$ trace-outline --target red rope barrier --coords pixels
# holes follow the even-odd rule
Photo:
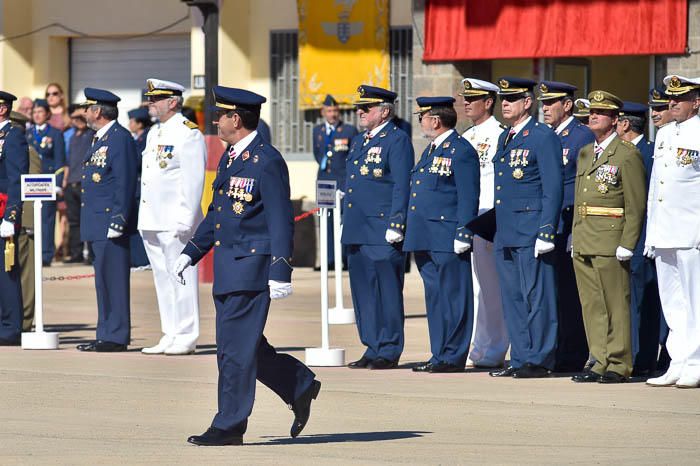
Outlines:
[[[295,217],[294,220],[295,223],[300,221],[308,217],[313,215],[319,211],[319,208],[315,208],[311,210],[303,213]]]

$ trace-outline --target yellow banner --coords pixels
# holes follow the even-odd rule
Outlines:
[[[299,32],[299,108],[304,109],[320,108],[326,94],[332,94],[341,106],[351,105],[357,96],[357,88],[361,83],[388,88],[390,76],[389,39],[389,0],[298,0]]]

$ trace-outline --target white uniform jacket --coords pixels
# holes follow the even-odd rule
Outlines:
[[[657,248],[694,248],[700,246],[700,117],[695,116],[681,123],[670,123],[659,130],[655,143],[654,160],[650,183],[647,207],[647,229],[645,245]]]
[[[201,204],[207,157],[207,151],[204,138],[199,129],[179,112],[163,123],[155,124],[148,133],[146,147],[143,153],[142,170],[141,202],[139,212],[138,229],[152,231],[194,231],[203,219]]]

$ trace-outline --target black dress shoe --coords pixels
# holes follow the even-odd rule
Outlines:
[[[311,385],[291,406],[295,416],[290,432],[291,438],[296,438],[304,428],[307,423],[310,416],[310,409],[312,401],[317,398],[321,388],[321,382],[317,380],[314,380]]]
[[[220,429],[211,426],[206,432],[201,435],[190,436],[187,441],[190,443],[200,446],[214,446],[237,445],[243,445],[243,436],[235,432],[230,432]]]
[[[79,344],[75,347],[80,351],[88,352],[95,351],[96,349],[96,341],[91,341],[91,342],[80,344]]]
[[[21,344],[21,340],[22,339],[19,338],[15,339],[0,339],[0,346],[20,346]]]
[[[613,371],[606,371],[600,378],[598,381],[600,383],[609,384],[620,383],[624,383],[628,381],[628,379],[620,374]]]
[[[79,256],[75,256],[77,257],[72,257],[68,259],[64,259],[63,262],[65,264],[72,264],[81,263],[83,262],[83,258]]]
[[[528,363],[520,368],[513,374],[513,378],[542,378],[550,376],[550,372],[547,368],[540,366]]]
[[[585,383],[598,382],[602,376],[592,371],[585,371],[581,373],[576,375],[571,378],[572,381],[578,383]]]
[[[517,370],[517,369],[511,366],[508,366],[508,367],[501,369],[490,371],[489,374],[492,377],[512,377],[513,375]]]
[[[122,352],[127,350],[127,345],[115,343],[114,342],[104,341],[99,340],[95,344],[95,352]]]
[[[398,367],[398,360],[393,361],[382,358],[377,358],[369,363],[368,368],[374,370],[378,370],[393,369]]]
[[[464,371],[464,366],[460,367],[460,366],[448,363],[442,362],[437,363],[439,364],[434,364],[430,369],[429,373],[456,373]]]
[[[413,373],[414,372],[430,372],[430,371],[433,366],[429,361],[425,362],[420,363],[412,368]]]
[[[368,366],[372,361],[364,356],[359,359],[359,360],[352,362],[347,365],[347,367],[352,369],[367,368]]]

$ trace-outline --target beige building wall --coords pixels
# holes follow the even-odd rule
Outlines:
[[[55,22],[87,36],[125,36],[147,33],[189,15],[189,8],[183,3],[176,1],[167,1],[169,8],[163,9],[165,0],[127,0],[111,1],[103,0],[90,2],[83,0],[0,0],[0,32],[6,37],[39,29]],[[0,76],[0,87],[20,96],[43,97],[47,83],[56,81],[67,91],[69,76],[69,61],[68,38],[81,36],[57,26],[44,30],[21,38],[0,43],[0,58],[2,65]],[[163,33],[189,33],[192,28],[191,20],[187,20],[169,29]]]

